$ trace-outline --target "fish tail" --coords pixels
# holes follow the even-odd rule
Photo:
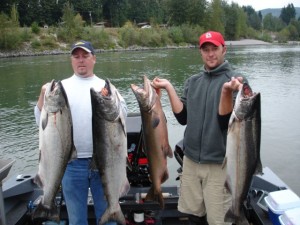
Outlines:
[[[161,209],[164,209],[164,201],[163,197],[162,192],[159,192],[158,195],[158,201],[160,205]]]
[[[224,222],[228,222],[235,223],[237,218],[235,214],[234,216],[234,214],[230,208],[225,215],[224,220]]]
[[[43,187],[43,183],[38,173],[34,178],[34,180],[33,180],[35,184],[37,184],[41,189]]]
[[[224,222],[228,222],[238,225],[249,225],[248,221],[247,220],[243,211],[241,211],[239,216],[235,215],[231,209],[229,209],[225,215],[224,220]]]
[[[98,225],[103,225],[110,221],[114,221],[118,224],[126,225],[126,221],[124,216],[121,210],[120,206],[119,204],[117,210],[112,210],[109,206],[106,210],[102,216],[98,223]]]
[[[36,221],[40,221],[43,222],[49,220],[58,222],[60,221],[59,212],[58,214],[58,209],[55,207],[50,208],[45,206],[41,203],[39,203],[34,211],[32,215],[32,220]]]
[[[149,190],[145,198],[146,201],[154,201],[158,202],[162,210],[163,208],[164,210],[164,201],[163,196],[161,191],[154,191],[153,185]]]

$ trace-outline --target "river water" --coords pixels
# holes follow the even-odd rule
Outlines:
[[[262,131],[261,154],[263,166],[271,169],[291,188],[300,196],[300,128],[299,124],[300,108],[300,46],[265,45],[267,46],[230,46],[226,58],[231,62],[232,66],[247,77],[253,90],[262,94]],[[64,79],[72,74],[69,55],[46,56],[13,58],[0,58],[0,158],[5,159],[16,159],[8,177],[31,172],[37,170],[38,160],[38,130],[33,113],[33,108],[37,100],[40,91],[41,85],[53,79]],[[111,82],[117,87],[125,99],[130,112],[138,112],[139,110],[137,102],[130,88],[130,83],[141,84],[143,75],[147,75],[151,79],[157,76],[163,77],[170,80],[180,95],[182,91],[184,80],[193,74],[197,73],[202,63],[198,49],[178,49],[176,50],[162,50],[123,52],[114,52],[98,53],[95,68],[95,73],[102,78],[110,78]],[[175,145],[183,136],[184,128],[177,123],[171,111],[166,93],[163,92],[162,102],[168,121],[170,144],[174,150]],[[179,165],[174,158],[168,161],[168,165],[170,172],[170,177],[166,184],[177,184],[176,178]]]

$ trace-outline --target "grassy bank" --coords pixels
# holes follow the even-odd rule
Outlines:
[[[83,39],[92,42],[95,48],[99,51],[131,50],[133,49],[137,50],[147,48],[168,48],[169,46],[176,47],[197,46],[199,35],[205,31],[201,26],[184,25],[166,28],[153,25],[149,28],[140,28],[129,22],[120,28],[108,28],[83,26],[80,18],[74,17],[75,22],[66,26],[44,28],[40,28],[37,24],[33,23],[31,27],[27,27],[23,28],[18,26],[18,24],[11,22],[4,27],[0,27],[1,32],[0,39],[0,57],[6,57],[30,55],[53,54],[61,54],[69,51],[71,45],[74,41]],[[248,38],[261,39],[267,42],[271,40],[267,34],[262,38],[260,33],[249,30]]]
[[[165,28],[155,27],[142,29],[132,25],[131,23],[128,23],[121,28],[82,27],[76,28],[72,30],[58,27],[40,28],[38,27],[6,29],[0,39],[0,48],[2,54],[21,52],[25,54],[28,53],[54,52],[60,53],[69,50],[70,46],[74,41],[82,39],[90,41],[93,43],[95,49],[106,50],[115,50],[135,48],[152,48],[172,46],[176,46],[197,45],[199,36],[203,32],[204,32],[202,28],[197,26],[193,27],[185,25],[178,27]]]

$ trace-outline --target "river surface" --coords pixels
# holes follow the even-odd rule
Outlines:
[[[299,124],[300,110],[300,46],[266,45],[268,46],[230,46],[226,57],[235,69],[239,71],[248,78],[252,88],[255,92],[261,92],[262,100],[262,130],[261,155],[263,166],[268,167],[274,172],[293,190],[300,196],[300,128]],[[53,79],[61,80],[72,74],[69,55],[56,55],[52,56],[9,58],[0,58],[0,158],[5,159],[16,159],[8,177],[31,172],[37,170],[38,162],[38,127],[35,122],[33,110],[40,92],[41,85]],[[175,87],[179,95],[182,93],[183,83],[189,76],[198,72],[202,62],[198,49],[178,49],[176,50],[166,50],[98,53],[95,68],[95,73],[102,78],[110,78],[112,83],[117,87],[125,99],[130,112],[138,112],[139,110],[137,102],[130,88],[130,83],[141,84],[143,75],[147,75],[151,79],[157,76],[169,79]],[[172,113],[166,93],[163,91],[162,102],[168,121],[170,145],[174,149],[175,145],[183,136],[184,128],[177,123]],[[170,177],[166,184],[176,185],[177,169],[179,165],[174,157],[168,161]]]

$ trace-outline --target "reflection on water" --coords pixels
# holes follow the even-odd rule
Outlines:
[[[300,171],[300,131],[298,119],[300,114],[300,73],[300,46],[271,46],[246,46],[236,47],[231,45],[228,49],[227,58],[240,73],[246,75],[254,91],[261,92],[262,98],[262,134],[261,153],[263,165],[269,167],[285,181],[294,191],[300,195],[299,175],[289,171]],[[25,57],[19,58],[0,59],[0,147],[1,157],[6,159],[11,158],[17,159],[9,175],[37,170],[38,160],[38,129],[33,114],[33,109],[40,91],[41,85],[53,79],[59,80],[68,77],[72,72],[68,55],[59,55],[57,56]],[[137,102],[130,88],[131,83],[142,85],[142,76],[146,74],[151,79],[157,76],[166,78],[170,80],[180,96],[184,80],[191,75],[197,73],[201,65],[201,61],[198,49],[183,49],[179,50],[164,50],[137,52],[121,52],[97,54],[97,62],[94,73],[104,78],[110,78],[112,82],[120,91],[127,103],[130,112],[135,112],[139,110]],[[176,121],[171,111],[167,95],[163,93],[162,102],[168,121],[170,143],[173,148],[182,137],[184,130]],[[176,184],[177,169],[178,165],[175,159],[171,159],[168,164],[170,169],[171,177],[166,184]]]

